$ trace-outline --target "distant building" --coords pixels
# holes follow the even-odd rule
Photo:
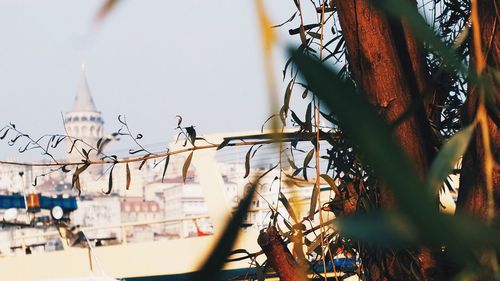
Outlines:
[[[163,215],[161,211],[160,207],[158,203],[154,201],[147,201],[140,197],[128,197],[124,198],[120,198],[120,207],[122,216],[121,219],[122,222],[131,222],[152,221],[160,219]]]
[[[124,223],[150,222],[160,220],[163,216],[163,214],[158,203],[154,201],[144,200],[143,197],[127,197],[120,199],[121,221]],[[149,224],[145,225],[138,225],[128,228],[126,232],[128,242],[151,241],[155,239],[155,234],[159,233],[163,233],[164,226],[161,224]]]
[[[107,226],[118,225],[121,223],[120,201],[119,197],[113,196],[108,196],[104,197],[84,198],[79,198],[77,203],[78,205],[78,209],[72,213],[72,224],[89,227]],[[121,230],[118,228],[105,228],[90,232],[87,234],[92,238],[99,238],[116,237],[119,241],[121,238]]]
[[[188,217],[204,216],[208,213],[202,186],[195,183],[188,184],[171,185],[164,189],[164,219],[188,218],[182,222],[170,224],[165,227],[165,232],[173,234],[178,234],[183,237],[196,236],[197,234],[197,230],[194,221],[190,221]],[[199,220],[197,223],[200,230],[207,231],[211,228],[208,220]]]
[[[74,140],[78,139],[82,140],[89,145],[95,147],[98,141],[103,135],[103,126],[104,122],[102,118],[101,113],[97,110],[90,92],[84,69],[82,69],[82,74],[80,84],[71,111],[67,112],[65,116],[65,129],[68,135],[72,137],[67,143],[70,149],[73,146]],[[90,147],[80,142],[77,142],[77,147],[73,149],[67,158],[68,161],[75,162],[81,161],[84,157],[82,154],[82,148],[88,151]],[[102,170],[101,165],[96,165],[85,171],[96,174],[100,173]],[[89,158],[93,160],[98,159],[96,151],[89,152]]]

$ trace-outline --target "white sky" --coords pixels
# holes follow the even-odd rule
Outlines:
[[[103,114],[106,132],[111,132],[120,128],[116,119],[119,114],[125,114],[132,129],[144,135],[144,143],[168,142],[174,133],[175,115],[183,115],[186,125],[194,124],[200,133],[225,132],[258,129],[269,114],[269,100],[266,89],[257,19],[253,0],[188,0],[176,1],[154,0],[123,0],[98,29],[93,26],[92,20],[104,0],[24,0],[0,0],[0,93],[1,97],[0,124],[15,123],[19,129],[34,136],[46,133],[63,133],[61,113],[70,110],[79,82],[82,61],[86,64],[88,81],[96,106]],[[279,23],[287,19],[293,11],[293,2],[289,0],[267,1],[273,23]],[[10,148],[3,139],[0,143],[0,159],[17,158],[16,147]],[[281,92],[286,82],[280,82],[284,53],[279,51],[276,55],[276,77]],[[282,41],[288,40],[287,28],[277,29]]]

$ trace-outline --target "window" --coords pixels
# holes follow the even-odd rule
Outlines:
[[[87,121],[88,120],[86,116],[82,116],[81,120],[83,121]]]
[[[95,121],[96,120],[95,116],[91,116],[90,119],[90,121]]]
[[[75,118],[74,116],[72,120],[75,121],[79,121],[79,117],[77,116],[75,116]]]

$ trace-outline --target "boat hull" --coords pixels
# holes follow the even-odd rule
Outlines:
[[[8,256],[0,258],[0,272],[2,272],[2,280],[14,281],[79,280],[90,277],[107,276],[118,279],[133,280],[183,280],[187,273],[196,271],[212,249],[217,236],[207,236],[170,240],[114,245],[98,247],[93,249],[93,253],[87,248],[70,248],[60,251],[36,253],[29,255]],[[257,243],[258,231],[242,232],[237,242],[234,249],[245,249],[251,252],[259,250]],[[249,268],[250,264],[249,260],[227,263],[224,270],[229,272],[235,270]]]

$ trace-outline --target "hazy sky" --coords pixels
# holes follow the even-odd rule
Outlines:
[[[103,113],[106,132],[112,132],[120,127],[115,117],[124,113],[132,128],[144,134],[144,143],[166,142],[172,138],[176,114],[183,115],[186,125],[194,124],[200,133],[223,132],[258,129],[269,113],[258,25],[253,0],[224,1],[190,0],[175,1],[155,0],[142,1],[136,0],[122,1],[100,26],[94,26],[93,19],[103,0],[68,1],[64,0],[38,1],[0,0],[0,86],[1,100],[0,123],[13,122],[22,130],[35,136],[45,133],[63,133],[61,113],[70,110],[79,84],[82,61],[86,64],[88,81],[97,108]],[[267,2],[272,21],[278,23],[289,17],[293,8],[291,0]],[[15,149],[8,147],[4,140],[0,144],[1,159],[13,158]],[[280,81],[283,53],[277,52],[276,77]],[[280,29],[282,41],[287,39],[286,29]]]

